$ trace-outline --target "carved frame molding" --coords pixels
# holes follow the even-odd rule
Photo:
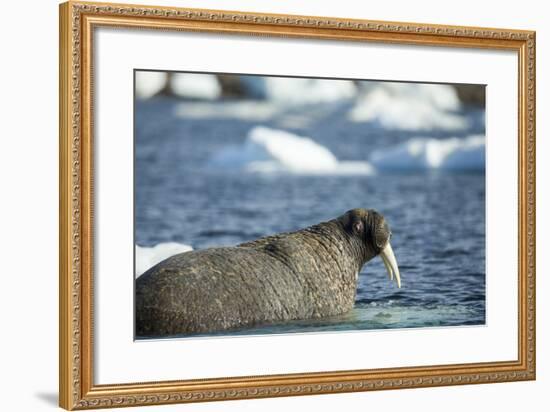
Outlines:
[[[60,5],[60,336],[60,406],[69,409],[80,409],[287,396],[330,393],[502,382],[535,379],[535,32],[529,31],[329,18],[127,5],[70,1]],[[421,45],[513,50],[517,52],[519,65],[519,124],[518,137],[519,159],[519,229],[518,272],[519,292],[518,318],[519,325],[517,361],[314,373],[109,385],[93,385],[93,269],[92,265],[93,217],[93,142],[92,71],[93,29],[100,26],[125,27],[145,29],[213,32],[232,34],[384,42]]]

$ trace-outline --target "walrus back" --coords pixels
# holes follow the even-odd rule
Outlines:
[[[356,277],[361,265],[360,261],[350,250],[349,239],[339,230],[339,226],[331,221],[298,231],[265,237],[233,247],[215,248],[183,253],[167,259],[144,273],[136,282],[136,334],[143,337],[154,336],[203,333],[299,319],[317,318],[345,313],[353,307],[356,290]]]
[[[253,248],[230,247],[187,252],[172,257],[158,264],[139,277],[136,282],[136,335],[141,336],[154,336],[197,333],[236,328],[271,322],[308,317],[315,309],[315,302],[312,296],[305,290],[305,286],[289,267],[279,260]]]

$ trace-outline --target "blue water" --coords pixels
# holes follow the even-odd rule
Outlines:
[[[248,131],[255,125],[279,126],[275,120],[261,123],[242,120],[180,118],[176,114],[179,101],[166,97],[136,102],[135,133],[135,242],[142,246],[150,246],[163,242],[178,242],[191,245],[195,249],[235,244],[278,232],[291,231],[333,218],[352,208],[375,208],[386,217],[393,233],[392,244],[401,271],[402,288],[398,289],[388,278],[380,257],[366,264],[360,274],[355,308],[345,315],[318,320],[297,321],[230,332],[234,334],[253,334],[469,325],[485,324],[485,173],[422,171],[403,173],[381,173],[371,176],[309,176],[216,171],[206,167],[209,157],[229,144],[242,144]],[[350,123],[343,114],[350,108],[340,105],[323,112],[307,129],[288,130],[311,137],[331,150],[339,160],[365,160],[372,150],[389,146],[419,135],[440,138],[485,132],[479,111],[473,110],[466,113],[473,120],[471,129],[460,133],[446,132],[418,133],[386,130],[363,123]]]

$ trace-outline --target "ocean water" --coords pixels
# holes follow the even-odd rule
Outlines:
[[[390,129],[379,124],[354,122],[344,115],[350,111],[349,102],[308,106],[268,118],[215,116],[216,109],[204,116],[185,116],[185,110],[193,104],[166,97],[157,97],[149,100],[136,102],[135,123],[135,243],[147,247],[170,241],[190,245],[195,249],[236,244],[274,233],[295,230],[336,217],[353,208],[375,208],[385,216],[393,232],[392,244],[401,272],[402,288],[398,289],[388,278],[381,259],[377,257],[366,264],[359,276],[356,302],[353,310],[345,315],[317,320],[293,321],[278,325],[265,325],[220,334],[258,334],[471,325],[485,325],[485,175],[483,166],[471,167],[467,156],[463,168],[423,167],[416,162],[403,169],[378,167],[374,173],[299,173],[293,172],[255,173],[236,168],[212,167],[211,159],[231,146],[234,151],[246,144],[248,134],[255,126],[265,126],[309,137],[317,144],[330,150],[340,162],[367,162],[375,153],[396,153],[395,147],[420,138],[443,143],[451,138],[466,142],[468,136],[484,134],[483,111],[472,109],[461,112],[470,125],[463,130],[413,131]],[[215,103],[223,110],[223,103]]]

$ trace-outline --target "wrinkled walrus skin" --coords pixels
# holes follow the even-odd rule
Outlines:
[[[378,254],[388,244],[390,233],[383,217],[373,210],[353,209],[341,217],[294,232],[273,235],[232,247],[223,247],[187,252],[170,257],[148,270],[136,280],[136,336],[147,337],[204,333],[298,319],[317,318],[345,313],[353,308],[356,292],[357,277],[363,265]]]

